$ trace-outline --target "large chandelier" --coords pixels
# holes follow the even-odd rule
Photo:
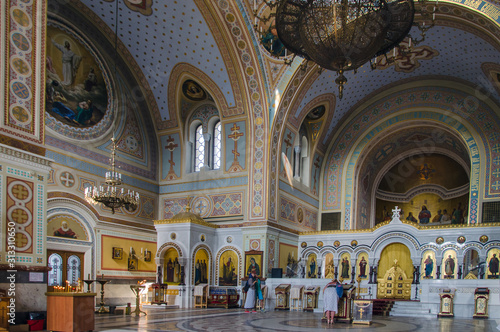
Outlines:
[[[99,186],[99,188],[91,186],[85,188],[85,197],[88,202],[94,205],[100,203],[111,209],[114,215],[115,210],[123,206],[131,212],[137,208],[139,200],[139,193],[129,190],[125,192],[124,188],[119,188],[117,187],[123,184],[121,173],[117,172],[115,163],[116,153],[116,140],[113,136],[112,141],[110,164],[110,169],[106,173],[105,178],[106,178],[104,186]]]
[[[264,4],[268,6],[272,12],[267,18],[259,17],[256,7],[254,13],[256,18],[264,22],[270,19],[274,19],[277,36],[289,52],[317,64],[322,68],[335,71],[339,74],[335,81],[339,86],[339,98],[342,98],[344,85],[348,82],[343,72],[350,70],[355,70],[375,57],[385,54],[399,44],[408,35],[413,24],[415,13],[414,0],[263,0]]]

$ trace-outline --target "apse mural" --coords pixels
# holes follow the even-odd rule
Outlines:
[[[91,52],[87,46],[75,36],[59,28],[52,26],[47,26],[46,58],[46,87],[45,100],[46,112],[59,121],[70,126],[78,128],[86,128],[98,124],[106,112],[108,102],[108,95],[101,63]]]

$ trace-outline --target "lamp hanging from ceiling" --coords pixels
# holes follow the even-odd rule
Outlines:
[[[271,13],[264,17],[259,15],[254,1],[254,12],[255,18],[263,22],[274,20],[278,37],[288,51],[309,61],[316,63],[322,68],[336,71],[338,75],[336,82],[339,86],[339,98],[342,98],[344,86],[347,81],[344,72],[350,70],[355,70],[375,57],[386,53],[395,47],[408,36],[411,28],[414,24],[415,10],[414,0],[263,0],[264,4],[269,7]],[[289,59],[285,59],[285,63],[289,63]]]
[[[123,183],[122,178],[122,174],[117,171],[116,166],[116,139],[113,132],[113,136],[111,139],[111,147],[110,168],[105,174],[105,186],[89,186],[85,188],[85,197],[88,202],[95,205],[100,203],[111,209],[114,215],[115,210],[123,206],[131,212],[137,208],[139,201],[139,193],[129,189],[119,188]],[[116,61],[118,54],[117,50],[118,38],[118,0],[116,0],[115,25],[115,36],[114,59],[114,72],[115,82],[117,82],[117,70]],[[118,105],[118,101],[114,104]]]
[[[116,140],[113,136],[111,140],[112,142],[110,164],[110,168],[105,175],[105,185],[98,188],[91,186],[85,188],[85,197],[87,201],[93,204],[101,203],[112,210],[113,215],[115,210],[123,206],[129,210],[132,211],[137,208],[139,200],[139,193],[129,190],[125,192],[125,188],[118,188],[123,184],[122,179],[122,174],[116,171]]]

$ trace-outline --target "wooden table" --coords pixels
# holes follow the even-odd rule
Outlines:
[[[82,293],[60,292],[48,292],[44,294],[47,296],[47,330],[52,331],[89,331],[94,330],[94,325],[95,321],[94,317],[95,303],[95,297],[96,293]]]

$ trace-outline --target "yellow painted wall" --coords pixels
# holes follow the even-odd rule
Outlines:
[[[141,248],[146,249],[151,252],[151,262],[145,262],[144,259],[139,259],[137,271],[148,272],[156,272],[156,265],[154,257],[156,253],[157,247],[156,242],[143,241],[125,238],[106,235],[102,235],[101,238],[101,269],[104,271],[113,271],[111,270],[119,271],[128,270],[128,259],[130,256],[130,247],[134,248],[136,255],[141,256]],[[123,249],[122,259],[112,259],[113,247],[118,247]]]

